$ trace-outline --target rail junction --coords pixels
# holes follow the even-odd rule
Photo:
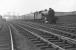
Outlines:
[[[0,29],[0,50],[19,50],[16,43],[18,42],[15,38],[15,34],[18,33],[16,34],[20,34],[32,42],[35,46],[40,48],[42,50],[76,50],[76,24],[66,24],[68,25],[63,24],[59,25],[60,24],[54,25],[56,24],[43,24],[29,21],[25,22],[27,21],[6,21],[8,22],[3,22]]]

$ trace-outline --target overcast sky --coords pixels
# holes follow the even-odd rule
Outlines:
[[[36,11],[41,10],[47,9],[51,7],[52,8],[56,11],[64,11],[65,12],[72,11],[76,10],[76,0],[0,0],[0,14],[7,14],[8,11],[10,14],[13,14],[9,12],[13,12],[14,13],[15,12],[17,14],[25,14]]]

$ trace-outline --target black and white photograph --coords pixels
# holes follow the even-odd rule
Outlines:
[[[76,50],[76,0],[0,0],[0,50]]]

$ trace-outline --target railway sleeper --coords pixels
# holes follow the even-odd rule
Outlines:
[[[61,41],[55,40],[48,40],[51,42],[59,42]]]
[[[49,35],[51,36],[45,35],[39,35],[45,38],[53,38],[54,36]]]
[[[32,35],[27,35],[27,38],[32,39],[33,38],[37,38],[37,37],[31,34]]]
[[[44,39],[51,40],[57,40],[59,39],[51,38],[46,38]]]
[[[43,33],[41,34],[37,34],[43,37],[49,37],[54,38],[57,37],[51,34],[47,35],[47,33]],[[45,34],[45,35],[44,36],[44,34]]]
[[[40,43],[42,44],[36,44],[37,47],[47,46],[49,44],[45,43]]]
[[[44,36],[44,35],[41,37],[48,38],[54,38],[51,36]]]
[[[46,42],[40,41],[34,41],[34,44],[39,44],[44,43]]]
[[[45,39],[52,40],[57,40],[59,39],[53,38],[47,38]]]
[[[41,49],[45,49],[44,50],[49,48],[53,48],[51,44],[50,44],[46,46],[42,46]]]
[[[73,46],[69,44],[60,43],[55,44],[61,47],[67,49],[65,48],[69,48]]]

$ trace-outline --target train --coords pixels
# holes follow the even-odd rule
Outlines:
[[[52,20],[54,17],[51,19],[50,20],[50,21],[47,20],[48,18],[47,19],[48,15],[48,11],[40,11],[36,12],[33,13],[29,14],[28,14],[22,17],[24,17],[23,19],[31,19],[37,21],[35,20],[39,20],[43,23],[49,23],[51,20],[52,22]],[[26,16],[27,17],[25,17],[25,16]]]
[[[72,23],[76,23],[76,14],[73,14],[73,12],[55,12],[55,17],[57,17],[58,18],[56,22],[56,23],[60,24],[59,23],[69,24]],[[41,20],[42,18],[41,14],[38,12],[35,13],[38,13],[34,16],[35,11],[34,13],[27,14],[25,15],[21,15],[23,16],[22,19],[29,20],[36,20],[34,21],[38,20]],[[43,11],[43,13],[47,14],[48,11]]]

